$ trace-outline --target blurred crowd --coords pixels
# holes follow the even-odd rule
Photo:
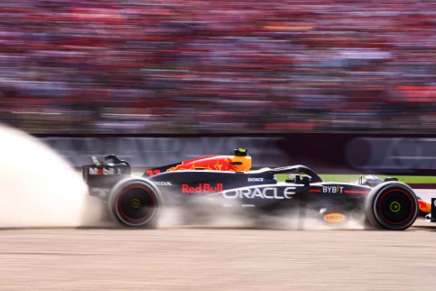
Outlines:
[[[397,0],[388,1],[294,0],[263,1],[255,0],[91,0],[9,0],[0,2],[0,120],[34,133],[214,133],[220,132],[255,133],[310,131],[333,132],[337,131],[428,132],[436,129],[436,2]]]

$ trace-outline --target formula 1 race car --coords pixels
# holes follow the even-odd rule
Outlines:
[[[419,198],[410,187],[394,178],[380,179],[375,176],[363,176],[355,183],[323,182],[319,175],[307,166],[297,165],[275,168],[266,168],[251,170],[252,161],[245,148],[237,148],[233,155],[222,155],[202,157],[156,168],[146,169],[142,177],[132,177],[130,164],[114,155],[107,156],[100,160],[93,156],[93,163],[82,168],[84,178],[89,186],[90,194],[99,197],[107,203],[110,216],[122,226],[131,227],[154,228],[157,224],[163,206],[174,206],[188,213],[193,211],[197,204],[191,202],[201,199],[213,200],[221,207],[232,207],[249,216],[260,217],[264,215],[281,215],[294,209],[313,210],[321,221],[328,223],[343,223],[354,213],[360,213],[368,225],[374,228],[392,230],[404,230],[412,225],[419,214],[430,214],[431,204]]]

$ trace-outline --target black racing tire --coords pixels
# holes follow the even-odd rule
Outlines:
[[[395,230],[404,230],[410,227],[415,221],[418,215],[418,205],[416,196],[413,190],[406,184],[399,182],[385,182],[375,187],[369,194],[365,203],[365,217],[367,223],[376,229]]]
[[[113,220],[123,226],[131,228],[156,228],[162,204],[162,196],[158,188],[151,182],[145,179],[139,178],[128,178],[117,183],[111,191],[108,202],[108,209]]]

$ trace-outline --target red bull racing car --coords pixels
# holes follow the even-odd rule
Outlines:
[[[404,230],[411,226],[419,215],[431,215],[431,204],[419,198],[410,187],[394,178],[380,179],[375,176],[362,176],[356,183],[346,183],[323,181],[315,171],[304,165],[296,165],[274,168],[251,169],[252,161],[245,148],[237,148],[232,155],[216,155],[196,158],[164,166],[146,169],[142,177],[132,176],[130,164],[114,155],[107,156],[100,160],[94,157],[92,164],[82,167],[83,175],[89,187],[90,194],[99,197],[106,203],[110,216],[122,226],[138,228],[151,228],[157,226],[162,208],[166,206],[177,207],[187,213],[193,213],[197,204],[191,202],[201,199],[217,201],[213,207],[231,207],[250,217],[261,217],[265,215],[282,215],[296,209],[303,213],[308,210],[327,223],[341,223],[357,213],[361,215],[367,224],[374,228],[392,230]]]

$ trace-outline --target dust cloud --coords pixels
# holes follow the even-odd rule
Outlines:
[[[345,221],[338,223],[328,223],[323,220],[319,212],[314,210],[297,208],[291,209],[283,209],[280,211],[261,213],[253,208],[244,208],[236,202],[230,203],[228,201],[215,197],[215,199],[199,198],[189,205],[181,208],[175,207],[166,208],[162,209],[159,221],[159,227],[169,228],[182,226],[188,228],[192,227],[199,228],[227,228],[250,229],[298,230],[361,230],[365,229],[363,213],[347,213]]]
[[[29,227],[72,227],[82,225],[87,195],[87,189],[79,174],[64,160],[51,149],[34,138],[20,131],[0,125],[0,228]]]

